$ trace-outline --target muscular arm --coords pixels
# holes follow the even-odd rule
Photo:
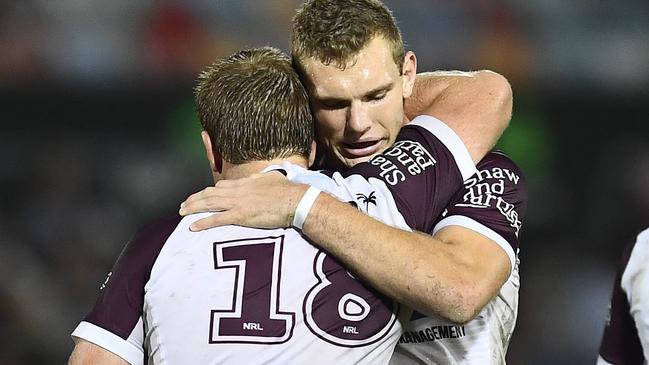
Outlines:
[[[73,365],[128,365],[129,363],[120,357],[109,351],[97,345],[82,339],[77,339],[75,347],[70,357],[68,364]]]
[[[387,226],[326,194],[321,194],[304,222],[303,232],[314,241],[337,257],[348,267],[352,268],[358,275],[389,296],[426,314],[434,313],[456,323],[464,323],[472,320],[498,291],[507,278],[511,269],[508,257],[503,250],[485,236],[459,226],[450,226],[442,229],[433,237],[422,233],[405,231]]]
[[[505,77],[493,72],[484,70],[475,72],[441,71],[422,73],[417,75],[412,95],[405,100],[404,108],[406,115],[409,120],[421,114],[431,115],[443,121],[457,133],[467,147],[473,160],[477,163],[487,152],[491,150],[509,123],[511,116],[513,99],[511,87]]]
[[[388,226],[325,193],[320,193],[309,213],[303,227],[303,232],[321,247],[333,254],[358,275],[385,294],[423,313],[429,314],[434,313],[456,323],[469,322],[497,292],[507,278],[511,267],[507,255],[494,243],[484,236],[462,227],[450,226],[441,230],[433,237],[426,234],[405,231]],[[198,230],[230,224],[237,224],[266,228],[289,225],[298,202],[307,189],[306,185],[290,183],[281,175],[275,173],[236,181],[220,181],[216,188],[209,188],[190,197],[184,204],[180,214],[186,214],[198,211],[223,211],[194,223],[191,229]],[[284,197],[278,205],[277,196]]]

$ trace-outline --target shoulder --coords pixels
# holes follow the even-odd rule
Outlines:
[[[481,192],[500,195],[511,203],[517,205],[519,209],[519,214],[523,214],[526,210],[528,195],[528,189],[526,180],[524,174],[515,162],[508,156],[502,152],[498,151],[494,151],[487,154],[477,165],[478,172],[470,178],[465,181],[465,189],[469,190],[478,187]],[[490,184],[488,187],[484,184]]]
[[[397,142],[395,146],[401,141],[410,140],[416,142],[422,142],[428,151],[433,154],[432,158],[441,157],[439,154],[446,150],[452,158],[448,159],[458,168],[464,180],[471,176],[476,170],[476,166],[473,161],[467,148],[458,135],[448,126],[443,122],[430,115],[419,115],[402,128],[397,138]]]
[[[172,216],[166,217],[155,220],[144,225],[134,236],[132,241],[134,246],[135,245],[144,247],[158,244],[162,241],[163,243],[176,228],[183,218],[177,214]]]
[[[146,263],[152,263],[155,259],[167,240],[182,220],[182,217],[175,215],[153,221],[143,226],[133,237],[125,247],[121,255],[119,260],[125,260],[132,264],[133,262]]]
[[[639,233],[635,242],[635,246],[637,246],[641,247],[645,250],[649,250],[649,228],[648,228],[643,231]]]
[[[628,245],[626,247],[623,254],[621,263],[625,268],[625,275],[630,270],[636,270],[645,267],[646,260],[649,258],[649,229],[646,229],[639,233],[634,241]]]
[[[637,300],[637,293],[633,292],[634,282],[642,268],[646,266],[646,261],[642,260],[641,254],[642,246],[646,247],[649,229],[639,234],[636,241],[626,245],[620,258],[618,266],[606,324],[599,351],[600,357],[608,363],[642,363],[643,356],[641,343],[636,322],[632,314],[634,296]],[[637,316],[640,311],[636,311]]]
[[[151,270],[162,248],[181,220],[180,216],[174,216],[152,222],[137,232],[127,244],[114,265],[106,280],[100,288],[99,296],[91,312],[85,317],[84,322],[88,322],[92,327],[81,325],[80,332],[75,332],[79,337],[89,338],[85,336],[108,338],[114,335],[122,339],[115,338],[107,342],[113,347],[130,349],[122,340],[127,340],[140,329],[137,325],[141,318],[143,310],[143,300],[144,287],[149,279]],[[111,335],[107,337],[101,334]]]
[[[627,246],[624,251],[620,264],[623,274],[621,280],[621,285],[626,294],[630,296],[633,283],[638,277],[647,275],[647,260],[649,260],[649,229],[646,229],[638,234],[635,241]]]
[[[477,165],[478,168],[499,167],[503,167],[510,168],[515,171],[522,174],[520,169],[511,157],[506,154],[502,151],[497,150],[487,153],[485,156]]]
[[[492,172],[489,174],[484,174],[490,178],[500,179],[505,178],[516,185],[526,186],[525,176],[519,166],[506,154],[500,151],[492,151],[485,156],[476,166],[478,171]]]

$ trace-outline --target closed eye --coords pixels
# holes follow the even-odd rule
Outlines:
[[[375,94],[369,95],[364,98],[364,101],[367,102],[379,101],[383,99],[384,99],[387,94],[387,91],[382,91],[382,92]]]
[[[318,102],[321,106],[327,109],[334,110],[338,109],[342,109],[348,106],[349,105],[349,101],[341,99],[319,99]]]

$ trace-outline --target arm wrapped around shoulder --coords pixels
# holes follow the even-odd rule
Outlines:
[[[416,80],[412,95],[405,100],[404,109],[408,119],[424,114],[433,116],[441,120],[455,131],[467,146],[473,159],[477,163],[487,152],[491,150],[509,124],[511,117],[513,101],[513,95],[511,87],[507,79],[498,73],[486,70],[472,72],[452,71],[437,71],[418,74]]]

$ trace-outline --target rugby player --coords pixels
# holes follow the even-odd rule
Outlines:
[[[72,334],[77,343],[70,360],[71,364],[214,363],[314,363],[379,364],[388,362],[410,311],[359,283],[333,258],[306,242],[296,229],[259,230],[233,226],[196,233],[187,229],[199,216],[175,217],[155,224],[140,232],[126,247],[103,286],[96,306]],[[279,163],[275,168],[293,180],[314,185],[347,201],[353,201],[361,193],[383,208],[372,213],[387,223],[408,230],[414,216],[398,212],[411,204],[415,211],[422,211],[422,201],[439,206],[448,199],[422,195],[409,196],[409,185],[389,186],[379,167],[365,164],[349,171],[355,173],[344,179],[341,174],[326,175],[306,170],[314,126],[308,106],[307,95],[287,57],[277,50],[266,48],[243,51],[218,61],[201,76],[196,94],[203,131],[202,138],[215,180],[242,177]],[[401,131],[397,145],[413,154],[423,170],[409,181],[415,186],[450,179],[461,182],[475,172],[467,151],[449,128],[431,118],[416,119]],[[386,160],[396,164],[398,159],[387,150]],[[442,144],[437,134],[455,140]],[[425,190],[437,194],[435,188]]]
[[[303,231],[311,240],[338,258],[355,273],[389,296],[427,315],[413,318],[411,333],[420,333],[420,324],[431,331],[425,341],[402,339],[403,352],[411,354],[395,360],[395,363],[503,363],[517,314],[518,292],[518,235],[526,206],[527,192],[521,172],[507,157],[491,153],[483,163],[481,172],[446,209],[460,218],[441,217],[442,209],[421,230],[434,236],[401,231],[380,223],[322,193],[316,200],[304,221]],[[474,161],[480,160],[492,147],[509,120],[511,108],[511,91],[505,79],[491,72],[443,74],[426,74],[416,78],[416,58],[413,52],[404,52],[401,37],[389,10],[380,2],[371,0],[314,0],[303,5],[294,19],[292,48],[294,62],[307,87],[316,121],[318,142],[326,154],[326,166],[340,169],[368,161],[400,184],[407,182],[418,169],[405,154],[395,152],[400,162],[392,165],[376,154],[391,146],[404,121],[418,115],[434,116],[449,124],[466,144]],[[191,227],[197,230],[225,224],[238,224],[262,227],[290,226],[297,204],[308,187],[288,183],[273,176],[224,182],[188,198],[181,207],[181,215],[207,210],[223,212],[195,222]],[[460,85],[462,89],[464,104],[445,103],[447,95],[456,91]],[[453,325],[461,327],[462,335],[435,336],[435,328],[450,332]],[[410,345],[424,341],[429,350],[413,349]],[[410,214],[424,219],[429,216],[423,209]],[[459,189],[456,181],[440,182]],[[359,207],[369,198],[362,195]]]
[[[638,234],[636,241],[625,248],[615,280],[608,318],[599,351],[597,365],[619,365],[646,364],[649,358],[649,228]]]

